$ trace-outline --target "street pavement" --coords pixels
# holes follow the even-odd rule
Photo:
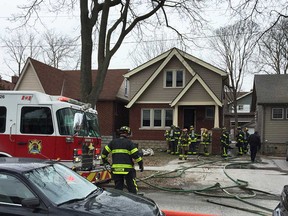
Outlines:
[[[156,201],[161,209],[185,212],[201,213],[225,216],[233,216],[272,215],[271,211],[276,207],[279,202],[281,192],[284,185],[288,184],[288,162],[282,157],[256,156],[257,163],[250,163],[249,154],[241,157],[232,157],[227,160],[223,160],[220,156],[201,157],[191,156],[186,161],[181,161],[176,158],[164,166],[156,167],[145,167],[145,170],[151,170],[163,172],[166,171],[185,170],[179,182],[176,182],[174,186],[181,187],[183,192],[162,191],[157,189],[153,190],[144,190],[145,196],[149,197]],[[204,189],[217,184],[224,190],[214,190],[210,191],[204,190],[202,195],[195,192],[197,190]],[[238,184],[248,184],[241,188]]]

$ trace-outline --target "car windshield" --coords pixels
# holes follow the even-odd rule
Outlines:
[[[59,131],[60,135],[73,135],[77,132],[79,136],[99,137],[100,135],[99,125],[97,113],[86,111],[88,112],[83,112],[83,111],[70,108],[65,108],[57,111],[57,118]],[[75,120],[77,116],[78,118],[79,124],[81,124],[79,131],[75,131]]]
[[[79,175],[70,169],[60,164],[51,165],[29,171],[25,173],[26,178],[33,184],[48,197],[51,201],[57,205],[68,202],[71,200],[76,200],[83,199],[94,191],[98,189],[98,187],[94,185],[90,182]]]

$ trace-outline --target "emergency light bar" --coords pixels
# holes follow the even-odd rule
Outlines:
[[[83,106],[81,107],[85,110],[91,108],[91,104],[87,103],[85,103],[78,101],[77,100],[66,97],[59,97],[58,100],[64,102],[70,103],[76,105]]]

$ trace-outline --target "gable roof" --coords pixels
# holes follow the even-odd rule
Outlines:
[[[153,81],[160,73],[162,70],[174,56],[184,65],[188,72],[190,72],[192,76],[196,76],[197,79],[210,95],[218,105],[222,104],[221,102],[206,84],[200,76],[196,74],[192,67],[189,65],[185,59],[188,59],[224,77],[228,74],[224,71],[211,65],[210,64],[199,59],[180,50],[176,48],[172,48],[172,49],[164,53],[140,66],[125,74],[123,77],[128,78],[157,62],[163,60],[159,67],[154,72],[139,90],[133,97],[127,105],[126,107],[129,108],[134,104]],[[181,98],[189,88],[186,86],[178,95],[173,101],[170,105],[174,107]],[[193,84],[195,80],[192,82],[193,79],[188,83],[189,87]]]
[[[253,91],[252,90],[248,92],[237,92],[237,96],[236,100],[238,101],[252,94]],[[232,92],[225,92],[226,96],[226,97],[228,100],[228,104],[232,104],[233,102],[233,98],[232,100],[233,95]]]
[[[288,103],[288,74],[272,74],[268,75],[255,75],[254,78],[254,91],[256,91],[257,103],[258,104],[273,104]]]
[[[188,65],[186,61],[182,58],[186,58],[202,66],[219,74],[222,76],[227,76],[227,73],[224,71],[202,60],[185,52],[174,47],[174,48],[171,49],[165,52],[149,61],[137,67],[126,74],[125,75],[126,78],[128,78],[133,75],[157,62],[166,58],[173,52],[177,57],[184,60],[184,62],[181,62],[185,65],[184,66]]]
[[[27,68],[30,63],[37,76],[43,88],[44,92],[50,95],[64,95],[71,98],[80,100],[80,77],[81,73],[80,70],[62,70],[52,67],[29,57],[17,83],[18,85],[23,78]],[[128,69],[108,69],[103,86],[103,88],[99,96],[99,100],[115,100],[120,87],[124,79],[123,75],[128,72]],[[92,78],[94,81],[99,70],[92,70]]]

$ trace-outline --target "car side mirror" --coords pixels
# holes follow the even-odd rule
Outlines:
[[[21,203],[23,207],[31,208],[35,208],[39,206],[40,205],[40,201],[39,198],[27,198],[23,199]]]

